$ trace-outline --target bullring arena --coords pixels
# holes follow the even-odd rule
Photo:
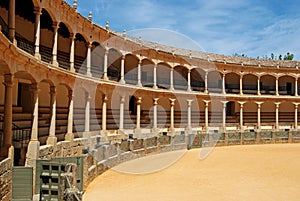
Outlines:
[[[299,187],[298,158],[300,136],[298,115],[300,70],[298,61],[284,61],[242,58],[175,48],[130,37],[125,32],[121,33],[111,30],[108,22],[104,27],[93,23],[92,13],[86,18],[77,12],[76,0],[72,6],[61,0],[0,0],[0,83],[0,139],[1,152],[0,173],[0,192],[1,200],[25,199],[30,200],[81,200],[82,194],[92,201],[93,194],[98,199],[113,200],[132,195],[132,200],[199,200],[199,197],[209,200],[248,200],[252,199],[265,200],[297,200]],[[165,162],[182,150],[187,153],[173,164],[160,171],[142,176],[121,174],[113,170],[135,161],[137,171],[139,161],[152,157]],[[199,160],[199,148],[203,150],[217,146],[205,160]]]

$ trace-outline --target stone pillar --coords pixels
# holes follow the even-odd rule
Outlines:
[[[153,88],[155,89],[159,88],[157,86],[157,64],[154,64],[153,75]]]
[[[34,84],[33,86],[32,84],[31,91],[33,99],[33,117],[31,133],[31,140],[36,141],[38,141],[38,106],[39,102],[38,93],[38,89],[36,84]]]
[[[13,43],[15,43],[15,0],[9,0],[9,4],[8,17],[8,28],[9,30],[8,29],[9,40]]]
[[[103,72],[104,70],[103,74],[103,78],[104,80],[108,80],[107,72],[108,66],[108,56],[109,52],[106,48],[104,56],[104,68]]]
[[[223,114],[222,121],[222,127],[224,132],[226,132],[226,109],[228,101],[221,101],[223,105],[223,109],[222,116]]]
[[[153,128],[155,131],[158,127],[157,122],[157,107],[159,98],[154,98],[153,101],[154,99],[153,104],[154,104],[153,109]]]
[[[192,91],[191,86],[191,71],[189,68],[188,73],[188,79],[187,86],[188,84],[187,91],[190,92]]]
[[[257,96],[258,94],[260,97],[261,93],[260,89],[261,91],[260,86],[260,77],[259,75],[257,82]]]
[[[170,86],[169,90],[174,90],[174,70],[175,69],[171,68],[170,73]]]
[[[123,130],[124,128],[124,109],[125,97],[126,96],[122,95],[120,101],[120,114],[119,119],[120,117],[119,122],[119,130]]]
[[[279,107],[281,103],[282,102],[275,102],[276,110],[276,127],[275,125],[276,130],[279,130]]]
[[[298,107],[299,103],[294,103],[295,107],[295,126],[294,124],[295,127],[296,132],[298,129]]]
[[[243,132],[244,132],[243,117],[243,107],[245,103],[246,102],[238,102],[240,105],[240,131]]]
[[[205,130],[208,130],[209,124],[209,105],[210,101],[204,100],[205,106]]]
[[[295,96],[298,96],[298,78],[299,77],[295,78]]]
[[[68,69],[72,72],[75,72],[75,66],[74,62],[75,54],[75,41],[76,35],[72,33],[70,37],[71,38],[71,42],[70,57],[70,69]]]
[[[55,22],[53,23],[54,35],[54,40],[53,47],[52,56],[53,56],[52,60],[52,64],[56,66],[59,66],[57,59],[57,55],[58,39],[58,32],[59,26],[57,22]]]
[[[103,96],[102,112],[102,132],[106,132],[107,128],[106,129],[106,125],[107,119],[106,121],[107,117],[107,103],[108,99],[106,95]]]
[[[3,139],[3,144],[5,149],[2,155],[6,157],[8,152],[9,147],[12,145],[12,139],[13,135],[12,130],[12,120],[13,114],[12,110],[13,88],[13,75],[9,74],[5,74],[7,75],[4,75],[4,80],[3,84],[5,85],[5,93],[4,112],[4,118],[3,127],[4,132]]]
[[[50,121],[49,136],[47,140],[47,145],[51,145],[56,146],[57,141],[57,137],[55,136],[56,124],[56,90],[55,86],[51,86],[50,91]]]
[[[240,75],[240,95],[243,95],[243,75]]]
[[[39,59],[41,59],[41,56],[39,51],[40,39],[40,25],[41,25],[40,21],[40,17],[42,13],[41,10],[41,8],[37,7],[34,8],[34,13],[36,17],[35,24],[35,57]]]
[[[188,113],[187,116],[188,114],[187,119],[188,117],[187,121],[188,120],[187,126],[187,130],[190,131],[192,130],[192,116],[191,107],[193,100],[191,99],[187,99],[187,107],[188,105],[187,112]]]
[[[92,43],[88,43],[87,52],[87,74],[86,72],[87,76],[92,76],[91,71],[91,62],[92,58],[90,57],[92,57],[91,52],[92,47]]]
[[[225,96],[226,92],[225,79],[226,74],[224,73],[222,76],[222,94],[224,94]]]
[[[278,82],[279,79],[280,78],[276,77],[276,95],[279,96],[279,82],[278,84],[279,80]]]
[[[260,132],[261,130],[261,104],[262,106],[263,102],[256,102],[257,106],[257,131]]]
[[[136,128],[139,129],[140,129],[140,125],[141,115],[141,109],[142,97],[138,97],[137,102],[137,115],[136,119],[137,117],[136,122]]]
[[[207,94],[208,94],[208,72],[205,72],[205,88],[204,93]]]
[[[74,104],[74,94],[73,90],[69,90],[69,105],[68,116],[67,133],[65,136],[65,140],[69,141],[73,141],[74,137],[73,130],[73,120]]]
[[[125,77],[124,73],[125,75],[125,55],[122,56],[121,65],[121,75],[120,84],[125,84],[126,83],[125,80],[124,75]]]
[[[141,76],[141,72],[142,74],[141,69],[141,65],[142,61],[140,60],[139,59],[138,68],[138,76],[137,85],[138,87],[142,87]]]
[[[170,110],[170,131],[173,131],[174,129],[174,108],[176,99],[169,98],[170,102],[170,107],[171,105]]]
[[[90,130],[90,103],[91,97],[87,91],[86,95],[86,99],[85,112],[85,132],[89,132]]]

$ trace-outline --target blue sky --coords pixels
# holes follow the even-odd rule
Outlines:
[[[273,52],[276,55],[288,52],[294,53],[297,60],[300,60],[300,43],[298,38],[300,37],[300,1],[294,0],[232,0],[228,1],[222,0],[137,0],[88,0],[78,0],[78,11],[87,18],[89,11],[93,11],[93,22],[104,26],[106,21],[109,21],[111,29],[121,32],[125,29],[128,31],[138,29],[152,28],[165,29],[177,32],[186,36],[199,44],[203,51],[229,55],[236,53],[244,54],[253,57],[269,55]],[[74,0],[67,0],[71,4]]]

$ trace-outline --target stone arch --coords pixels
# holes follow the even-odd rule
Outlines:
[[[57,59],[60,67],[64,68],[64,69],[68,70],[70,66],[70,55],[71,39],[70,39],[72,31],[71,27],[67,24],[63,22],[59,22],[58,35]]]
[[[138,75],[138,71],[139,59],[136,55],[132,54],[126,54],[125,57],[125,67],[124,65],[125,79],[126,83],[133,84],[137,85]]]
[[[91,72],[93,76],[98,78],[102,78],[104,70],[104,56],[106,51],[105,48],[102,47],[101,44],[95,41],[95,42],[92,43],[91,61]]]
[[[155,65],[153,61],[147,58],[146,58],[142,60],[141,65],[141,81],[144,87],[153,87],[153,83],[154,79],[153,77],[154,71],[154,65]]]
[[[222,90],[222,76],[221,72],[213,70],[213,71],[208,72],[208,90],[211,94],[211,92],[216,93],[220,93]]]
[[[266,94],[275,95],[276,93],[276,78],[272,75],[266,74],[260,77],[260,84],[261,94]]]
[[[121,66],[122,54],[117,50],[113,48],[111,48],[109,49],[108,58],[108,75],[109,79],[115,81],[119,81],[121,76]]]
[[[75,44],[74,59],[74,63],[75,71],[84,74],[86,74],[87,70],[87,63],[86,59],[87,51],[87,39],[84,35],[80,33],[76,33],[75,38]]]
[[[256,75],[252,74],[246,74],[244,75],[243,76],[243,93],[246,94],[257,94],[258,86],[257,88],[257,83],[258,77]]]
[[[46,9],[42,9],[41,22],[41,28],[40,32],[41,32],[40,44],[39,49],[40,47],[40,52],[42,61],[49,63],[52,61],[52,51],[54,40],[54,35],[53,22],[54,22],[52,17]]]
[[[286,127],[284,128],[289,129],[294,128],[295,116],[295,107],[293,103],[294,102],[289,101],[285,101],[281,103],[279,107],[279,121],[280,125]]]
[[[186,67],[179,65],[174,67],[174,88],[178,90],[187,90],[188,86],[188,75],[189,69],[186,68]]]
[[[279,94],[282,95],[294,95],[295,93],[295,78],[292,76],[288,75],[284,75],[284,76],[279,77],[278,82],[279,90]]]
[[[240,75],[234,72],[229,72],[231,73],[226,74],[225,79],[225,85],[226,93],[238,94],[240,91]]]
[[[191,70],[191,87],[193,91],[199,91],[204,92],[205,88],[205,71],[203,69],[199,68],[195,68]]]
[[[170,65],[164,62],[161,62],[157,64],[156,76],[157,78],[157,86],[158,88],[169,89],[170,87],[170,72],[172,68]]]

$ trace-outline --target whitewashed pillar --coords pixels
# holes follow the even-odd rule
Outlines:
[[[299,77],[295,78],[295,96],[298,96],[298,78]]]
[[[224,72],[222,75],[222,93],[225,94],[226,94],[226,89],[225,82],[225,78],[226,74]]]
[[[69,90],[69,95],[68,93],[69,101],[68,116],[67,133],[65,137],[65,140],[69,141],[73,141],[74,137],[73,130],[73,121],[74,105],[74,94],[73,90]]]
[[[31,133],[31,141],[38,141],[38,108],[39,102],[38,93],[39,91],[36,84],[31,87],[31,90],[33,98],[33,119]]]
[[[102,110],[102,130],[104,133],[107,129],[107,104],[108,98],[105,94],[103,97]]]
[[[157,107],[159,98],[154,98],[153,101],[153,129],[157,129],[158,128],[157,121]]]
[[[157,65],[155,62],[153,70],[153,88],[155,89],[159,88],[157,86]]]
[[[279,96],[279,79],[280,78],[276,77],[276,95]]]
[[[87,76],[92,76],[91,71],[91,62],[92,58],[91,58],[92,56],[91,51],[92,47],[92,43],[88,43],[87,52],[87,73],[86,71]]]
[[[208,130],[209,124],[209,105],[210,101],[204,100],[205,106],[205,129]]]
[[[240,75],[240,95],[243,95],[243,75]]]
[[[35,22],[35,57],[39,59],[41,59],[41,56],[39,51],[40,41],[40,25],[41,25],[40,21],[40,17],[42,13],[41,10],[41,8],[37,7],[34,8],[34,13],[36,17]]]
[[[170,130],[174,129],[174,108],[176,99],[169,98],[170,102],[170,107],[171,105],[170,112]]]
[[[262,106],[263,102],[256,102],[257,106],[257,130],[260,131],[261,131],[261,104]]]
[[[120,117],[119,122],[119,129],[122,130],[124,129],[124,108],[125,100],[125,96],[123,96],[125,95],[121,96],[120,103],[120,112],[119,112],[120,114],[119,119]]]
[[[139,60],[138,65],[138,78],[137,85],[138,87],[142,87],[141,76],[141,72],[142,74],[141,70],[141,66],[142,62],[143,61]]]
[[[243,116],[243,109],[245,102],[238,102],[240,105],[240,131],[243,132],[244,131]]]
[[[105,51],[104,58],[103,77],[104,80],[108,80],[107,69],[108,71],[108,57],[109,51],[106,49]]]
[[[59,24],[57,22],[53,22],[54,36],[54,40],[52,54],[52,64],[55,66],[59,66],[57,59],[57,55],[58,41],[58,34]]]
[[[125,55],[123,55],[121,61],[121,73],[120,84],[125,84],[126,83],[125,80],[125,76],[124,78],[125,74]]]
[[[191,86],[191,71],[192,70],[188,69],[188,81],[187,85],[188,83],[187,91],[190,92],[192,91]]]
[[[275,102],[276,110],[276,130],[279,130],[279,107],[281,103],[282,102]]]
[[[260,82],[260,76],[258,76],[257,85],[257,95],[261,96],[259,95],[261,95]]]
[[[175,69],[171,68],[170,73],[170,86],[169,90],[174,90],[174,70]]]
[[[51,145],[56,146],[57,140],[56,135],[55,137],[56,123],[56,88],[55,86],[51,86],[50,89],[50,120],[49,137],[47,139],[47,145]]]
[[[192,114],[191,107],[193,100],[191,99],[187,99],[187,103],[188,109],[187,107],[188,116],[188,120],[187,118],[188,122],[187,128],[190,130],[192,129]]]
[[[85,130],[83,131],[88,132],[90,131],[90,103],[91,97],[89,93],[87,91],[86,95],[86,99],[85,112]]]
[[[208,94],[208,72],[205,72],[205,88],[204,93],[207,94]]]
[[[228,101],[221,101],[221,102],[223,105],[222,120],[222,124],[223,130],[225,133],[226,129],[226,110]]]
[[[75,56],[75,41],[76,35],[72,33],[70,37],[71,38],[71,42],[70,55],[70,69],[68,69],[72,72],[75,72],[75,66],[74,62]]]
[[[295,107],[295,130],[298,130],[298,107],[299,103],[294,103]]]

